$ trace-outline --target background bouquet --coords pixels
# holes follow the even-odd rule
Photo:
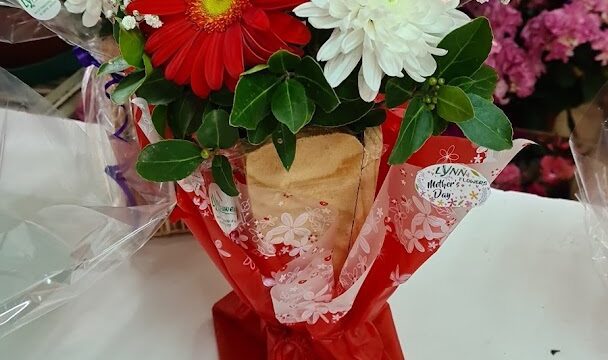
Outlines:
[[[498,78],[495,70],[484,64],[492,47],[492,33],[487,18],[471,19],[458,9],[458,0],[383,1],[173,0],[136,0],[93,7],[109,19],[121,55],[99,65],[98,76],[113,78],[106,84],[113,102],[134,111],[141,150],[136,171],[144,178],[155,182],[178,181],[178,215],[183,219],[235,290],[214,307],[217,337],[222,358],[249,356],[275,358],[402,358],[386,299],[435,252],[467,212],[487,199],[490,183],[526,142],[512,142],[513,131],[507,116],[491,102]],[[469,140],[440,136],[451,122],[460,128]],[[65,5],[71,11],[83,10],[89,27],[89,0],[85,6]],[[229,341],[235,335],[247,340],[247,346],[235,348]]]

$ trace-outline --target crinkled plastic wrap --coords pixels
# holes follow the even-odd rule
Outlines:
[[[0,42],[3,42],[12,44],[40,40],[55,37],[56,35],[33,18],[22,9],[4,6],[0,3]]]
[[[205,164],[195,174],[178,183],[178,204],[183,220],[233,288],[233,292],[214,305],[213,314],[219,354],[221,360],[254,359],[402,359],[403,355],[387,301],[391,294],[436,252],[473,205],[450,207],[435,206],[417,191],[416,175],[422,169],[451,161],[464,164],[477,176],[484,175],[489,193],[489,185],[517,152],[527,145],[528,141],[516,140],[512,150],[495,152],[474,145],[469,140],[447,137],[433,137],[405,165],[385,167],[390,149],[396,138],[401,118],[389,115],[383,127],[367,129],[362,137],[343,131],[310,130],[298,135],[296,156],[289,172],[284,169],[271,142],[251,149],[243,145],[225,153],[231,160],[239,196],[231,197],[222,192]],[[153,143],[158,137],[150,123],[147,107],[142,105],[143,114],[139,123],[144,132]],[[471,193],[471,198],[484,196],[480,193]],[[239,346],[234,346],[234,339],[239,339]]]
[[[579,187],[579,195],[581,202],[585,205],[587,226],[592,243],[593,259],[603,279],[608,283],[608,84],[602,88],[594,101],[590,104],[584,117],[578,121],[571,137],[571,147],[577,167],[577,180]]]
[[[77,295],[104,274],[138,250],[151,237],[173,209],[175,202],[174,187],[170,184],[156,184],[143,181],[133,170],[139,147],[135,137],[129,111],[115,107],[105,96],[104,84],[107,79],[96,78],[90,68],[87,72],[83,88],[86,122],[60,118],[56,116],[50,104],[25,85],[0,68],[0,204],[0,337],[50,311]]]
[[[107,31],[103,31],[102,26],[102,12],[106,3],[111,6],[111,0],[87,1],[79,1],[75,0],[65,1],[61,0],[61,8],[58,14],[49,20],[40,21],[40,23],[68,43],[79,46],[94,55],[97,60],[103,62],[119,55],[118,47],[111,33],[111,25]],[[26,30],[21,27],[16,27],[12,30],[21,32],[17,35],[22,42],[27,38],[27,34],[23,33]],[[3,0],[18,8],[22,8],[17,0]],[[11,38],[13,34],[2,34],[2,38]],[[70,2],[78,5],[70,6]],[[91,4],[91,6],[84,7],[85,4]],[[30,37],[34,37],[33,33]]]

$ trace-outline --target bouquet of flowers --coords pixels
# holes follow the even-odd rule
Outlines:
[[[388,296],[437,250],[468,211],[488,199],[490,183],[526,142],[513,140],[509,118],[491,101],[498,78],[495,70],[484,64],[492,47],[492,33],[487,18],[471,19],[458,9],[458,0],[220,0],[135,0],[115,4],[104,13],[111,22],[121,55],[100,65],[97,75],[117,79],[107,86],[112,100],[128,109],[133,104],[141,149],[136,168],[141,177],[154,182],[177,182],[178,216],[182,218],[235,290],[213,308],[220,358],[323,359],[397,359],[403,357],[387,302]],[[459,126],[468,139],[440,136],[450,122]],[[236,335],[243,343],[235,348],[232,342]]]

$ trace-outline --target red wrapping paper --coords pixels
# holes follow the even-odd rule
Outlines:
[[[440,163],[462,163],[480,172],[491,182],[518,151],[528,144],[524,141],[516,141],[512,151],[494,152],[476,146],[465,139],[446,137],[433,137],[405,165],[388,167],[384,157],[381,164],[376,201],[335,283],[330,253],[322,249],[291,256],[277,251],[280,245],[270,245],[262,240],[267,236],[254,239],[251,220],[241,219],[240,226],[226,235],[214,218],[208,194],[210,178],[206,169],[180,182],[177,190],[178,204],[183,220],[234,290],[212,309],[220,359],[400,359],[404,358],[387,301],[391,294],[438,250],[449,234],[471,208],[437,208],[414,191],[414,179],[419,169]],[[387,156],[397,135],[400,118],[389,110],[383,132]],[[238,169],[235,178],[240,183],[239,212],[247,212],[247,188]],[[145,113],[140,124],[149,139],[150,127]],[[289,220],[292,228],[298,223],[297,213],[282,220]],[[288,250],[298,249],[294,246],[282,247]]]

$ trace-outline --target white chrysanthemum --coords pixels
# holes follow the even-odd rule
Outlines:
[[[422,82],[435,72],[437,65],[433,55],[440,56],[446,55],[446,51],[436,47],[442,38],[453,30],[469,21],[468,16],[456,9],[459,0],[312,0],[294,9],[295,14],[308,20],[311,25],[318,29],[334,29],[329,39],[320,49],[317,56],[318,61],[327,61],[324,72],[329,83],[334,87],[342,83],[361,61],[358,84],[361,97],[368,102],[374,100],[378,93],[384,74],[395,77],[403,77],[403,70],[414,80]]]

